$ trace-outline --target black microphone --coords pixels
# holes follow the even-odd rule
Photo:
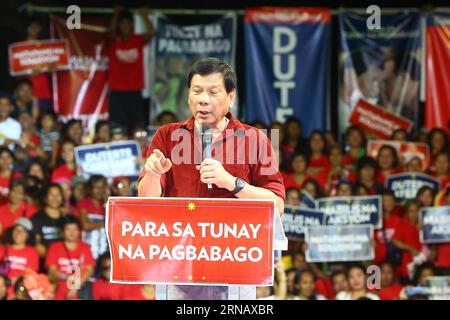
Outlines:
[[[212,136],[211,127],[207,124],[203,125],[202,126],[202,130],[201,135],[202,139],[202,143],[203,159],[211,159],[212,155]],[[207,185],[208,190],[212,190],[212,184],[208,182],[208,187]]]

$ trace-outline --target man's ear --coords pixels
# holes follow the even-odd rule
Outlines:
[[[235,89],[233,90],[229,93],[228,94],[228,95],[230,102],[230,106],[229,104],[230,110],[233,106],[235,101],[236,95],[236,91]]]

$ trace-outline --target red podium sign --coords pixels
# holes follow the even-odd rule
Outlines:
[[[273,237],[275,201],[265,200],[216,199],[182,198],[134,198],[112,197],[108,199],[106,225],[112,260],[111,282],[122,283],[150,283],[220,285],[272,285],[273,273]]]
[[[32,74],[34,70],[45,72],[49,70],[50,66],[55,70],[65,70],[69,68],[69,60],[70,56],[68,44],[65,40],[44,40],[40,41],[29,41],[13,43],[9,46],[9,51],[10,73],[13,76],[28,74]]]

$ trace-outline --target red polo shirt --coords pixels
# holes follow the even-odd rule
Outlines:
[[[278,169],[278,164],[275,154],[268,138],[258,129],[240,122],[230,112],[226,116],[229,120],[228,126],[222,133],[222,137],[214,141],[212,145],[212,157],[222,163],[225,170],[234,176],[242,179],[251,185],[268,189],[285,200],[285,190],[281,174]],[[197,138],[194,142],[194,116],[185,121],[162,126],[157,130],[146,153],[146,159],[155,149],[159,149],[172,163],[172,168],[161,177],[161,185],[165,197],[189,197],[212,198],[234,198],[230,191],[218,187],[214,185],[212,190],[207,190],[207,184],[201,182],[199,172],[196,167],[202,160],[202,152],[200,135],[196,134]],[[142,170],[140,178],[145,174]]]

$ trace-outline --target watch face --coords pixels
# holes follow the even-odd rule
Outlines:
[[[243,188],[245,184],[244,180],[243,180],[239,178],[236,180],[236,186],[239,188]]]

